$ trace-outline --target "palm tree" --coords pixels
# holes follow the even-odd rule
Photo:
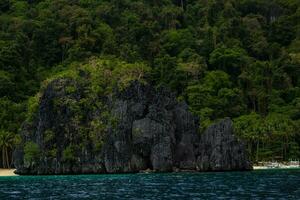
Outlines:
[[[2,162],[3,168],[10,168],[11,164],[11,157],[12,157],[9,153],[13,148],[13,146],[15,142],[15,137],[13,133],[4,130],[0,130],[0,147],[2,150]]]

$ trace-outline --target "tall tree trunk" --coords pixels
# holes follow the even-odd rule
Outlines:
[[[2,147],[2,164],[3,166],[1,167],[6,168],[5,160],[5,156],[4,147]]]
[[[256,159],[258,162],[259,156],[259,141],[258,139],[256,146]]]
[[[11,160],[10,165],[13,165],[14,162],[13,151],[12,149],[11,152],[12,150],[11,155]]]
[[[10,168],[10,165],[8,153],[8,149],[7,148],[5,149],[6,157],[7,167]]]
[[[287,152],[289,141],[288,135],[286,133],[285,137],[284,148],[284,152],[283,159],[286,160],[287,160]]]

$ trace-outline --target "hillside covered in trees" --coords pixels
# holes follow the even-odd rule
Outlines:
[[[247,147],[253,161],[278,159],[282,160],[299,159],[300,155],[300,6],[300,0],[140,0],[0,0],[0,134],[1,166],[10,168],[12,161],[11,153],[20,139],[18,134],[24,121],[30,120],[39,100],[39,92],[51,79],[80,65],[87,65],[97,59],[110,60],[121,66],[114,71],[113,77],[125,84],[140,74],[156,86],[167,86],[176,94],[179,101],[185,100],[193,113],[199,117],[202,131],[213,122],[226,117],[233,118],[236,134],[247,142]]]

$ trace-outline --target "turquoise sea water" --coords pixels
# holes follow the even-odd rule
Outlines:
[[[115,175],[90,175],[68,176],[38,176],[0,177],[0,199],[78,199],[151,199],[155,200],[160,199],[237,199],[300,199],[300,170],[257,170],[259,171],[247,172],[206,173],[181,173],[159,174],[137,174]]]

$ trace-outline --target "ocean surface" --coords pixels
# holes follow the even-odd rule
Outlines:
[[[137,174],[115,175],[89,175],[67,176],[28,176],[6,177],[0,177],[0,200],[11,199],[103,199],[151,199],[155,200],[160,199],[168,199],[172,200],[181,199],[268,199],[291,199],[295,200],[300,199],[300,170],[296,169],[292,170],[260,170],[249,172],[203,173],[181,173],[159,174]]]

